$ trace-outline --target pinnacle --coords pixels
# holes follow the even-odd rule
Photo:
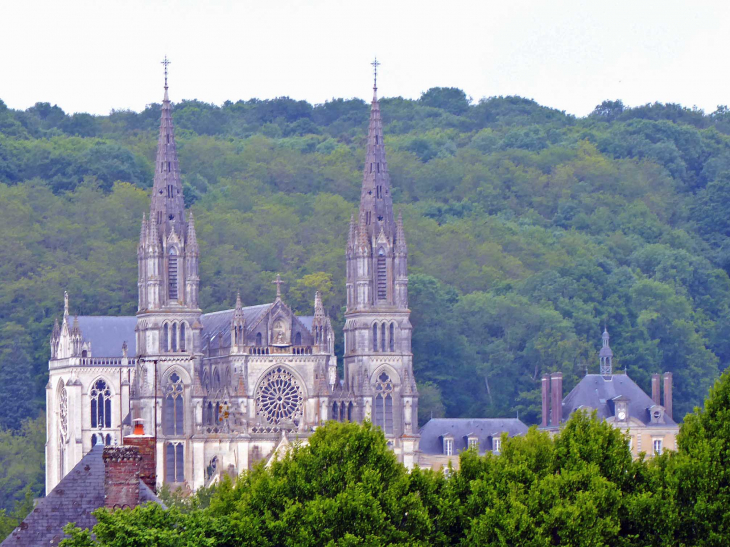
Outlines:
[[[320,292],[316,290],[315,295],[314,308],[314,312],[315,316],[324,316],[325,314]]]
[[[236,308],[236,310],[241,310],[242,308],[242,304],[240,292],[239,290],[237,293]]]

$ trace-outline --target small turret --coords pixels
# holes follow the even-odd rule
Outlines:
[[[399,211],[397,222],[396,238],[395,245],[396,254],[407,254],[407,248],[405,235],[403,225],[402,211]]]
[[[245,318],[240,293],[238,291],[236,302],[231,328],[231,352],[243,352],[243,348],[245,344],[244,340],[245,330]]]
[[[604,376],[612,376],[612,360],[613,354],[609,344],[610,337],[606,327],[604,327],[604,331],[602,337],[602,347],[599,353],[600,365],[600,374]]]

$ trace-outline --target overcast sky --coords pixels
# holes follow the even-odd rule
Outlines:
[[[213,0],[0,0],[0,98],[11,108],[24,109],[39,101],[56,103],[66,111],[106,114],[112,109],[142,110],[146,104],[160,101],[162,93],[162,57],[169,55],[171,100],[196,99],[219,104],[227,100],[288,96],[318,104],[334,97],[370,97],[372,82],[370,62],[376,54],[381,63],[379,81],[380,95],[414,98],[433,86],[459,87],[475,100],[493,95],[519,95],[583,117],[604,99],[621,99],[630,106],[657,101],[697,106],[710,113],[719,104],[730,104],[729,29],[730,1],[614,0],[387,1],[321,0],[262,0],[257,2]]]

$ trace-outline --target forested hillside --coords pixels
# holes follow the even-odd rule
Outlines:
[[[559,369],[566,375],[566,393],[586,371],[597,371],[601,329],[607,323],[617,369],[624,370],[648,391],[651,372],[674,372],[675,416],[679,418],[701,402],[712,382],[730,361],[730,115],[725,106],[710,114],[669,103],[627,108],[619,101],[603,103],[582,120],[519,97],[495,97],[471,103],[460,89],[434,87],[417,100],[381,99],[394,201],[403,212],[409,250],[414,362],[421,395],[420,416],[514,416],[532,424],[538,422],[540,376]],[[73,314],[134,314],[136,310],[136,246],[152,180],[160,104],[152,104],[142,112],[116,111],[107,116],[69,115],[46,102],[17,112],[0,103],[0,395],[0,425],[14,429],[43,410],[51,327],[61,312],[63,290],[69,290]],[[284,298],[300,312],[310,312],[315,288],[320,290],[339,333],[343,320],[345,236],[358,200],[369,107],[364,101],[337,99],[315,106],[284,97],[213,105],[188,100],[176,104],[174,114],[187,205],[194,211],[201,249],[201,302],[205,312],[231,307],[239,290],[246,305],[273,299],[272,276],[279,271],[286,281]]]

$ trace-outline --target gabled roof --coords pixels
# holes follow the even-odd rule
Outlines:
[[[638,419],[647,425],[658,427],[677,426],[676,422],[665,414],[665,422],[661,424],[651,424],[648,411],[655,403],[627,374],[614,374],[605,377],[599,374],[587,374],[563,400],[562,409],[563,420],[567,420],[571,413],[582,407],[588,407],[597,411],[598,418],[603,419],[613,417],[613,410],[609,402],[620,396],[629,400],[629,417]]]
[[[122,357],[122,345],[125,340],[128,346],[127,354],[130,358],[136,356],[136,335],[135,330],[137,322],[136,316],[77,316],[83,340],[91,343],[91,356],[96,357]]]
[[[203,338],[209,337],[211,340],[214,336],[221,335],[230,335],[230,326],[232,322],[235,311],[235,309],[230,309],[201,315],[201,322],[203,325]],[[272,303],[243,307],[244,319],[247,326],[258,320],[258,318],[270,308]]]
[[[23,521],[2,543],[3,547],[14,546],[59,545],[61,540],[68,537],[63,532],[63,527],[71,521],[81,528],[92,528],[96,523],[96,518],[92,515],[93,511],[105,505],[105,468],[103,460],[103,445],[98,444],[70,471],[46,497],[40,499],[37,505]],[[140,503],[154,502],[164,506],[151,490],[140,479]]]
[[[465,438],[470,436],[477,438],[482,451],[491,446],[491,439],[499,436],[505,431],[510,437],[527,434],[528,427],[518,419],[514,418],[451,419],[446,418],[430,419],[421,429],[419,447],[422,452],[428,454],[443,454],[442,436],[449,434],[454,437],[454,454],[467,448],[467,442]]]

